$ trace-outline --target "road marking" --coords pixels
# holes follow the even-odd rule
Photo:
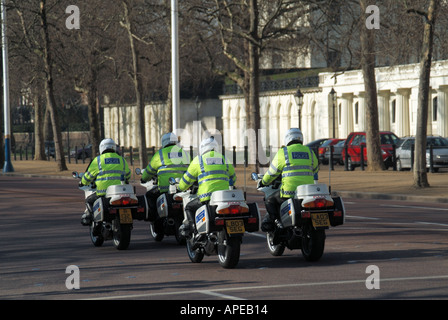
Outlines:
[[[204,290],[202,291],[198,291],[201,293],[207,295],[215,296],[219,298],[231,300],[248,300],[246,299],[237,297],[223,294],[216,292],[215,292],[208,290]]]
[[[415,206],[397,205],[382,205],[380,204],[381,207],[387,207],[402,208],[419,209],[429,210],[438,211],[448,211],[448,208],[441,208],[431,207]]]
[[[88,298],[82,300],[102,300],[125,299],[129,299],[166,296],[175,295],[187,295],[201,293],[212,294],[218,296],[219,292],[238,291],[261,290],[276,288],[277,289],[299,287],[310,287],[332,285],[340,285],[362,283],[366,283],[365,278],[360,280],[350,280],[334,281],[316,282],[308,283],[288,284],[253,286],[225,288],[210,290],[192,290],[171,292],[153,293],[147,293],[131,295],[112,296],[106,297]],[[448,275],[441,275],[437,276],[406,277],[398,278],[382,278],[380,282],[418,281],[419,280],[437,280],[448,279]],[[223,295],[223,296],[234,297],[232,296]]]

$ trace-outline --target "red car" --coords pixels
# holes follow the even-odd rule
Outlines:
[[[329,150],[330,146],[337,144],[340,141],[344,139],[328,139],[319,147],[318,152],[318,158],[320,162],[320,163],[327,164],[329,163],[329,159],[327,157],[326,159],[325,153]]]
[[[361,146],[364,146],[364,164],[367,164],[367,157],[366,138],[366,132],[353,132],[348,135],[342,153],[342,158],[345,164],[346,158],[346,151],[347,149],[348,156],[347,160],[348,168],[350,171],[354,170],[356,166],[361,166]],[[384,132],[380,132],[382,155],[384,161],[387,169],[388,168],[393,166],[393,162],[392,158],[393,154],[393,145],[398,145],[399,139],[393,132],[385,131]]]

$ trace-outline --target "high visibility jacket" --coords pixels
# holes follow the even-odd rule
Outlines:
[[[270,166],[262,180],[263,184],[268,185],[273,181],[282,173],[282,181],[280,189],[280,196],[284,198],[291,198],[294,196],[297,186],[304,184],[313,184],[315,179],[317,181],[318,165],[318,161],[315,154],[309,147],[298,144],[293,144],[279,150],[272,161]]]
[[[160,192],[169,192],[169,177],[177,178],[181,178],[187,169],[190,162],[190,156],[183,149],[176,145],[171,145],[159,150],[152,158],[150,162],[142,174],[142,181],[148,181],[157,175],[158,181],[158,187]]]
[[[233,186],[236,180],[235,170],[232,164],[227,161],[226,157],[219,153],[214,151],[209,151],[202,155],[194,158],[187,171],[183,176],[178,187],[182,192],[188,188],[197,180],[199,185],[198,194],[201,203],[210,199],[212,192],[220,190],[228,190],[229,186]]]
[[[81,182],[85,185],[95,182],[97,187],[96,194],[99,196],[104,196],[108,186],[121,184],[121,180],[130,181],[131,173],[127,163],[125,159],[116,153],[110,152],[112,153],[105,153],[93,159],[89,165],[87,170],[83,176]]]

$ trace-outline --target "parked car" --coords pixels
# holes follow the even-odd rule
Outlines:
[[[54,141],[45,141],[45,155],[48,157],[55,157],[55,145]]]
[[[328,154],[329,156],[330,147],[335,145],[339,142],[343,140],[344,139],[334,139],[332,138],[327,140],[319,147],[318,151],[318,155],[317,155],[320,162],[320,163],[327,164],[329,163],[329,157],[330,156],[326,157],[326,153],[328,150]]]
[[[76,159],[82,159],[91,158],[92,156],[92,144],[87,144],[89,145],[84,146],[84,148],[77,149],[75,155]]]
[[[448,168],[448,139],[441,137],[431,136],[427,136],[426,155],[426,167],[430,169],[430,147],[432,144],[433,154],[433,167],[436,172],[441,168]],[[405,137],[400,146],[396,149],[397,161],[397,170],[401,171],[405,169],[410,169],[412,166],[411,149],[415,142],[415,137]]]
[[[361,147],[364,146],[363,156],[365,166],[367,162],[366,134],[365,132],[351,132],[348,136],[345,142],[344,147],[342,153],[342,158],[344,162],[347,161],[348,168],[351,172],[356,167],[361,165]],[[393,167],[393,146],[398,144],[400,140],[393,132],[388,131],[380,132],[381,145],[383,161],[385,162],[386,168]],[[347,149],[348,157],[345,153],[346,147]]]
[[[316,155],[317,158],[318,156],[318,150],[321,145],[327,140],[328,140],[328,138],[324,138],[322,139],[318,139],[308,143],[305,145],[312,149]]]
[[[333,163],[338,163],[341,165],[345,164],[344,163],[342,157],[342,151],[344,147],[345,140],[344,139],[337,142],[337,143],[333,145]],[[330,148],[327,148],[326,153],[325,151],[324,159],[326,159],[327,163],[329,163],[330,155]]]

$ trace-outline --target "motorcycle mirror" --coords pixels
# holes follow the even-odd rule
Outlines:
[[[78,178],[79,176],[78,172],[77,171],[73,171],[72,173],[72,177],[74,178]]]
[[[142,170],[140,168],[136,168],[135,171],[135,172],[137,175],[141,175],[142,174]]]
[[[175,178],[171,177],[170,176],[169,181],[170,185],[175,185],[176,183],[176,182]]]
[[[252,180],[256,181],[257,179],[258,181],[258,174],[256,172],[252,172],[251,175]]]

